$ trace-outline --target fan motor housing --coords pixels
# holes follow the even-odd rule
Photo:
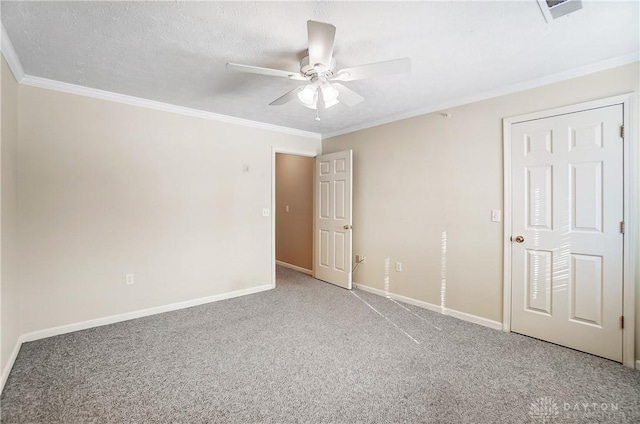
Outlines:
[[[334,76],[334,72],[336,65],[336,61],[332,58],[329,69],[322,64],[311,65],[309,62],[309,57],[307,56],[301,60],[300,65],[300,72],[304,75],[308,77],[312,77],[314,76],[330,78]]]

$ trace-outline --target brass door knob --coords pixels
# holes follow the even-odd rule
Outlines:
[[[346,230],[348,230],[352,228],[352,226],[350,225],[345,225],[342,227]]]
[[[525,240],[523,236],[519,235],[520,236],[516,236],[513,240],[518,243],[523,243]]]

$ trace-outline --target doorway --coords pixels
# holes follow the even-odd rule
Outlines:
[[[352,209],[353,154],[352,150],[319,155],[314,152],[309,152],[272,147],[272,198],[271,203],[273,212],[271,216],[272,232],[272,287],[276,288],[276,263],[311,275],[318,279],[351,290],[352,282]],[[295,174],[278,172],[276,161],[281,158],[280,154],[301,158],[302,163],[306,159],[310,159],[312,164],[311,187],[311,246],[312,269],[286,262],[286,257],[276,255],[277,247],[276,239],[278,231],[275,225],[279,215],[284,218],[285,226],[293,211],[291,197],[287,196],[277,201],[278,173],[281,180],[289,180]],[[308,183],[298,188],[293,191],[307,198]],[[293,247],[286,247],[299,250],[300,246],[294,243]],[[308,210],[308,202],[301,209]],[[307,236],[306,229],[302,229],[304,236]],[[306,179],[308,176],[307,171],[303,171]]]
[[[313,194],[315,158],[311,157],[282,153],[276,153],[275,164],[275,238],[276,264],[290,268],[311,275],[313,274],[313,223],[314,203]]]
[[[616,98],[505,120],[505,210],[508,214],[505,225],[505,329],[597,355],[633,366],[633,269],[629,262],[632,247],[625,233],[625,224],[636,225],[629,221],[629,144],[624,135],[628,98]]]

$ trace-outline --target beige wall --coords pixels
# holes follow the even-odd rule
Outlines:
[[[271,283],[271,218],[262,216],[262,209],[271,207],[272,146],[319,152],[320,142],[316,140],[78,96],[20,85],[20,130],[18,191],[20,195],[20,250],[22,309],[22,332],[27,332]],[[125,286],[125,273],[135,273],[135,285]]]
[[[277,153],[276,159],[276,259],[312,271],[313,225],[313,182],[315,158]],[[289,211],[285,210],[288,205]]]
[[[390,291],[438,305],[442,302],[449,308],[497,321],[502,321],[502,266],[502,223],[491,222],[491,209],[503,209],[503,179],[502,118],[611,96],[638,90],[639,68],[637,63],[534,89],[450,109],[452,117],[448,119],[436,113],[416,117],[324,140],[323,153],[354,149],[354,254],[365,254],[368,262],[360,266],[353,277],[356,282],[383,290],[385,257],[391,260]],[[637,317],[637,349],[640,354],[640,321]],[[403,262],[403,273],[395,273],[395,261]],[[442,273],[445,278],[445,290],[441,291]],[[640,316],[640,300],[636,309],[636,317]],[[442,240],[446,232],[446,245]]]
[[[1,62],[1,167],[1,212],[1,278],[1,329],[0,370],[4,372],[10,356],[16,346],[20,334],[19,319],[19,294],[17,260],[17,206],[16,185],[18,133],[18,85],[3,57]]]
[[[11,185],[4,190],[16,168],[14,162],[5,163],[16,143],[5,121],[13,122],[4,103],[19,105],[19,130],[17,191],[19,198],[21,333],[271,283],[271,220],[260,213],[271,201],[271,150],[273,146],[319,151],[319,142],[300,137],[173,114],[25,86],[18,87],[19,101],[2,65],[2,362],[13,346],[5,343],[12,333],[6,315],[16,318],[16,285],[5,281],[6,250],[5,224],[15,218],[15,192]],[[367,255],[367,262],[356,270],[355,282],[383,289],[385,257],[391,259],[390,291],[441,305],[443,235],[446,231],[445,306],[497,321],[502,320],[502,224],[490,222],[490,209],[502,209],[502,118],[638,90],[638,63],[568,81],[451,109],[451,119],[429,114],[323,141],[324,153],[354,149],[354,253]],[[135,285],[125,286],[124,273],[135,273]],[[403,273],[392,271],[395,260],[403,262]]]

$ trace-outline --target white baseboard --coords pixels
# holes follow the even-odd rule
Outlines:
[[[392,293],[388,293],[382,290],[361,284],[353,283],[357,288],[380,296],[387,297],[405,303],[420,307],[431,311],[436,312],[476,324],[498,330],[502,330],[502,323],[485,318],[462,312],[415,299]]]
[[[277,260],[276,259],[276,264],[281,266],[295,270],[309,275],[313,275],[313,271],[308,269]]]
[[[635,362],[635,368],[636,370],[640,370],[640,359],[637,359]]]
[[[269,290],[273,288],[271,284],[254,287],[220,294],[151,308],[110,316],[85,321],[51,328],[27,333],[22,336],[22,341],[27,342],[58,335],[86,329],[115,323],[148,316],[157,314],[191,307],[218,301],[247,295]]]
[[[20,349],[23,342],[22,337],[19,337],[16,343],[14,348],[9,357],[9,360],[2,371],[0,378],[0,394],[1,394],[13,366],[18,355]]]

